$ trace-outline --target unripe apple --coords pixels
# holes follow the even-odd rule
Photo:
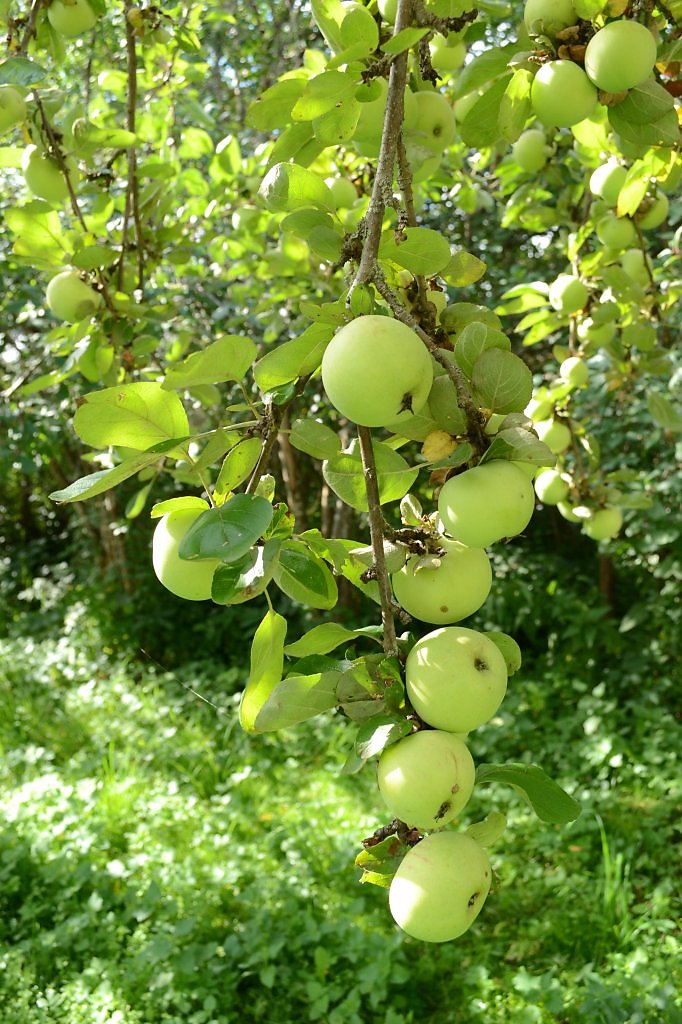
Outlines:
[[[627,217],[619,217],[610,212],[600,218],[596,225],[596,234],[603,245],[613,249],[623,249],[633,244],[637,238],[636,230],[631,220]]]
[[[63,271],[54,276],[47,285],[46,298],[48,306],[55,316],[70,323],[76,323],[91,316],[102,304],[103,300],[101,295],[81,279],[78,271],[72,269]]]
[[[431,835],[423,839],[406,854],[393,877],[389,892],[389,907],[394,920],[407,934],[419,940],[429,942],[442,942],[454,939],[465,933],[477,917],[489,893],[492,877],[492,869],[485,849],[470,836],[463,833],[442,832]]]
[[[540,399],[532,398],[524,410],[525,414],[534,422],[547,419],[552,416],[554,409],[554,402],[550,399]]]
[[[35,195],[54,205],[61,204],[68,198],[69,192],[65,178],[56,159],[41,152],[36,146],[30,145],[25,149],[22,160],[22,167],[25,180],[28,187]],[[76,184],[78,176],[76,164],[72,159],[67,158],[67,167],[72,183]]]
[[[354,204],[358,198],[358,194],[352,181],[345,177],[336,177],[326,179],[326,183],[329,187],[337,209],[350,209]]]
[[[583,522],[583,532],[592,539],[596,541],[609,540],[615,538],[622,528],[623,518],[620,509],[616,507],[608,507],[596,511],[591,518]]]
[[[384,426],[388,423],[397,424],[412,413],[419,412],[426,403],[433,379],[431,360],[427,349],[414,331],[393,318],[376,315],[366,315],[357,318],[338,331],[326,349],[322,361],[322,380],[329,399],[342,415],[356,423],[370,427]]]
[[[460,37],[455,33],[450,33],[447,38],[439,34],[435,35],[430,44],[430,51],[432,65],[440,74],[458,69],[464,62],[466,54],[466,46]]]
[[[561,378],[576,387],[583,387],[588,383],[589,375],[589,371],[587,365],[584,360],[576,356],[566,358],[560,365],[560,374]]]
[[[590,192],[603,199],[611,206],[617,206],[618,197],[627,175],[627,169],[616,160],[612,159],[596,169],[592,174],[589,181]]]
[[[461,626],[445,626],[422,637],[410,651],[406,664],[406,693],[413,707],[422,720],[435,728],[456,733],[467,733],[488,721],[496,712],[505,696],[507,685],[507,670],[505,660],[496,644],[484,634]]]
[[[439,494],[438,511],[446,531],[454,538],[471,547],[485,547],[503,538],[515,536],[528,526],[534,507],[534,492],[529,478],[510,461],[495,460],[477,466],[447,480]]]
[[[542,470],[536,477],[534,483],[534,487],[539,500],[546,505],[556,505],[567,497],[569,490],[569,483],[557,470],[549,468]]]
[[[388,23],[392,25],[394,24],[397,13],[398,0],[378,0],[378,7],[382,16]]]
[[[409,133],[413,141],[434,152],[440,154],[452,143],[455,137],[456,128],[455,119],[452,107],[446,97],[441,93],[435,91],[429,92],[422,91],[414,94],[417,106],[417,115],[415,127]]]
[[[153,539],[153,566],[155,574],[164,587],[177,596],[188,600],[197,601],[206,600],[211,597],[212,578],[221,560],[207,559],[191,561],[180,558],[178,551],[181,542],[188,530],[205,509],[190,508],[168,513],[161,518],[155,528]]]
[[[531,128],[522,133],[512,147],[512,156],[516,163],[527,173],[534,173],[540,170],[546,165],[548,157],[548,149],[544,132],[536,128]]]
[[[669,209],[669,201],[667,196],[662,191],[656,190],[654,197],[649,197],[648,201],[640,206],[635,215],[638,225],[644,230],[649,230],[660,226],[667,217]]]
[[[540,67],[533,80],[531,88],[531,104],[537,117],[548,127],[565,127],[578,123],[592,114],[597,102],[597,91],[581,68],[570,60],[557,60],[548,62]]]
[[[595,323],[593,319],[589,317],[579,323],[577,330],[578,337],[583,341],[589,342],[597,346],[605,345],[609,343],[615,335],[616,330],[615,326],[612,322],[600,323]]]
[[[437,624],[453,623],[465,618],[477,611],[488,597],[492,582],[492,572],[488,556],[482,548],[470,548],[457,541],[452,541],[442,538],[439,542],[446,554],[440,557],[440,564],[431,566],[422,564],[424,560],[418,555],[412,556],[392,579],[394,593],[398,602],[409,614],[422,621]]]
[[[388,83],[386,79],[378,78],[372,84],[378,91],[378,95],[366,102],[360,102],[360,116],[353,137],[357,147],[364,155],[374,157],[378,155],[380,148],[386,107],[388,88]],[[417,116],[416,96],[406,87],[404,97],[404,127],[406,131],[416,124]]]
[[[569,274],[561,274],[549,285],[549,300],[554,309],[565,314],[572,314],[583,308],[586,304],[589,296],[589,291],[583,282],[576,276]]]
[[[655,348],[657,337],[656,330],[653,324],[643,321],[639,321],[628,325],[622,329],[621,338],[623,345],[628,348],[634,346],[641,352],[645,353],[651,351]]]
[[[583,521],[581,517],[575,514],[574,507],[564,500],[557,503],[557,509],[564,519],[572,523],[582,523]]]
[[[573,6],[572,0],[527,0],[524,9],[524,23],[529,35],[534,36],[539,35],[554,36],[563,29],[576,24],[578,17]]]
[[[380,793],[391,814],[407,824],[422,831],[438,829],[458,816],[470,799],[475,784],[475,766],[468,748],[459,737],[441,730],[421,730],[386,748],[378,761],[377,776]]]
[[[632,248],[622,253],[620,261],[622,267],[626,274],[633,280],[641,284],[646,285],[649,281],[644,254],[640,249]]]
[[[11,86],[7,85],[0,85],[0,133],[4,133],[11,128],[24,121],[26,117],[26,105],[23,97],[19,91]]]
[[[553,454],[561,454],[570,447],[572,438],[570,428],[564,423],[555,419],[549,419],[535,423],[535,429],[538,436],[549,448]]]
[[[96,24],[97,16],[86,0],[71,0],[67,3],[62,0],[52,0],[47,10],[48,19],[53,28],[63,36],[67,38],[72,38],[82,35],[89,30]]]
[[[623,19],[607,24],[594,35],[587,45],[584,62],[586,75],[601,91],[617,93],[630,89],[644,81],[651,75],[656,59],[657,46],[653,35],[646,27],[635,21]]]

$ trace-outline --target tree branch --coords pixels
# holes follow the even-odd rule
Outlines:
[[[358,434],[368,502],[370,533],[374,564],[380,595],[382,618],[384,650],[387,656],[395,656],[398,652],[393,611],[393,597],[386,565],[383,541],[384,537],[384,524],[381,509],[377,474],[372,441],[371,431],[368,427],[358,426]]]

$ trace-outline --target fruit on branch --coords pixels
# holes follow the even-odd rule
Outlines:
[[[583,341],[589,342],[597,346],[606,345],[614,338],[616,329],[612,322],[600,323],[596,323],[590,316],[581,321],[577,329],[578,337]]]
[[[583,531],[587,536],[596,541],[610,540],[617,536],[623,526],[623,518],[620,509],[616,507],[608,507],[597,510],[590,518],[583,522]]]
[[[549,148],[546,143],[546,138],[544,133],[541,129],[531,128],[522,133],[512,147],[512,156],[516,163],[527,173],[534,173],[542,169],[547,163]]]
[[[560,377],[575,387],[583,387],[588,383],[589,377],[589,370],[584,360],[577,356],[571,356],[564,360],[560,365]]]
[[[456,124],[453,109],[446,97],[441,93],[434,91],[424,91],[414,94],[416,105],[416,121],[414,127],[407,130],[412,142],[416,142],[432,152],[440,154],[454,141],[456,130]]]
[[[618,197],[627,175],[627,169],[616,160],[610,159],[594,171],[589,180],[590,191],[595,195],[603,199],[611,206],[617,206]]]
[[[589,296],[589,292],[586,286],[577,276],[569,274],[561,274],[549,285],[549,300],[554,309],[564,314],[572,314],[583,308],[586,304]]]
[[[26,105],[22,94],[16,89],[8,85],[0,85],[0,133],[3,133],[24,121],[26,117]]]
[[[470,928],[482,908],[491,886],[492,870],[486,851],[475,839],[464,833],[443,832],[427,836],[409,850],[401,862],[392,880],[389,891],[389,907],[393,918],[402,930],[414,938],[428,942],[444,942],[459,937]]]
[[[326,179],[326,183],[330,189],[337,210],[342,209],[350,209],[354,204],[358,198],[358,194],[352,181],[348,178],[340,176]]]
[[[395,23],[396,16],[397,14],[398,0],[378,0],[378,7],[381,14],[385,21],[392,25]]]
[[[467,733],[488,721],[496,712],[505,696],[507,685],[507,671],[505,659],[495,643],[484,634],[461,626],[445,626],[421,637],[410,651],[406,664],[406,693],[413,707],[422,720],[435,728],[456,733]]]
[[[553,37],[563,29],[576,24],[578,19],[572,0],[527,0],[524,10],[524,24],[530,36],[540,35]]]
[[[378,156],[381,143],[388,91],[388,80],[379,77],[367,86],[360,89],[357,96],[360,101],[360,116],[352,138],[361,153],[371,157]],[[416,95],[407,87],[404,94],[404,131],[409,131],[417,124],[417,106]],[[367,101],[363,101],[366,95],[374,96]]]
[[[221,560],[209,559],[191,561],[180,558],[178,551],[181,542],[188,530],[205,509],[190,508],[168,513],[161,518],[155,528],[153,539],[153,566],[155,574],[164,587],[177,596],[192,601],[208,600],[211,596],[212,579]]]
[[[541,471],[536,477],[534,483],[534,487],[539,500],[546,505],[556,505],[560,502],[565,500],[569,492],[569,482],[563,477],[561,473],[554,469],[550,468]]]
[[[446,531],[454,538],[471,547],[482,548],[508,537],[516,536],[528,525],[534,508],[534,495],[532,485],[526,474],[510,461],[496,460],[476,466],[448,479],[439,493],[438,511]]]
[[[55,316],[69,323],[76,323],[93,315],[102,304],[102,295],[81,279],[78,271],[72,269],[63,271],[54,276],[48,284],[46,292],[46,300],[49,307]]]
[[[613,212],[609,212],[599,219],[596,225],[596,234],[603,245],[613,249],[622,249],[634,243],[637,238],[636,230],[631,220],[627,217],[618,217]]]
[[[667,196],[662,191],[656,190],[653,196],[644,201],[635,213],[635,218],[640,228],[644,230],[649,230],[660,226],[667,217],[669,210],[669,201]]]
[[[588,44],[585,53],[585,71],[589,79],[601,90],[611,93],[618,93],[632,88],[643,82],[651,75],[656,59],[657,46],[654,36],[646,27],[637,22],[622,19],[607,24],[594,35]]]
[[[535,430],[540,440],[544,442],[553,454],[561,454],[567,450],[571,444],[572,437],[570,429],[566,424],[556,419],[548,419],[535,423]]]
[[[442,538],[439,543],[446,553],[441,557],[412,555],[401,569],[392,576],[393,590],[398,603],[411,615],[422,621],[435,624],[456,623],[477,611],[488,597],[492,583],[492,571],[488,556],[482,548],[470,548],[459,542]]]
[[[405,823],[422,831],[438,829],[458,816],[470,799],[475,784],[475,765],[466,744],[457,736],[441,730],[421,730],[386,748],[378,761],[377,776],[380,793],[390,813]]]
[[[56,159],[42,152],[35,145],[30,145],[25,149],[22,159],[22,168],[26,184],[35,195],[54,205],[63,203],[69,196],[69,191],[65,177]],[[78,181],[78,172],[76,162],[71,158],[67,158],[66,165],[73,186]]]
[[[623,269],[628,276],[635,282],[645,285],[649,283],[649,279],[645,257],[643,251],[637,248],[632,248],[625,251],[621,256],[620,262]]]
[[[330,401],[343,416],[362,426],[379,427],[391,423],[393,427],[411,414],[419,412],[426,403],[433,379],[432,364],[428,351],[416,333],[400,322],[388,316],[366,315],[357,318],[339,330],[326,348],[322,361],[322,380]]]
[[[67,3],[62,0],[52,0],[47,10],[48,19],[53,28],[64,37],[69,38],[78,37],[93,28],[97,21],[97,17],[87,0],[71,0]]]
[[[565,60],[549,61],[540,67],[533,80],[531,88],[531,105],[537,117],[548,127],[566,127],[578,123],[592,114],[597,102],[597,90],[580,67],[571,61]]]
[[[460,36],[456,33],[449,33],[447,39],[442,35],[436,34],[429,45],[432,65],[436,71],[440,73],[452,71],[461,67],[464,62],[466,54],[466,47]]]

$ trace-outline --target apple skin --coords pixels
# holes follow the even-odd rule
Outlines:
[[[643,285],[647,285],[649,281],[644,254],[640,249],[635,248],[631,248],[622,253],[620,261],[622,267],[626,274],[633,280]]]
[[[552,468],[548,468],[541,471],[536,477],[534,483],[534,487],[539,500],[545,505],[557,505],[567,497],[569,492],[569,485],[559,472]]]
[[[24,151],[22,159],[22,169],[27,186],[37,196],[54,205],[61,205],[69,196],[68,186],[57,161],[48,155],[41,152],[36,146],[30,145]],[[78,176],[78,170],[72,158],[67,158],[67,168],[72,182],[75,186]]]
[[[458,542],[442,538],[439,542],[446,552],[437,568],[419,567],[420,555],[411,556],[400,571],[392,576],[393,590],[398,603],[411,615],[422,621],[439,625],[457,622],[469,616],[479,609],[488,597],[492,583],[492,570],[488,556],[482,548],[470,548]]]
[[[11,86],[3,84],[0,88],[0,133],[3,133],[24,121],[26,117],[26,105],[23,97],[19,91]]]
[[[177,596],[194,602],[210,599],[213,576],[221,560],[209,559],[190,561],[180,558],[178,551],[181,542],[190,527],[205,510],[191,508],[168,513],[159,520],[154,531],[152,560],[155,574],[164,587]]]
[[[425,837],[405,855],[394,876],[389,891],[389,907],[393,918],[400,928],[413,938],[428,942],[445,942],[458,937],[466,932],[476,919],[488,895],[492,879],[492,869],[485,849],[470,836],[463,833],[442,832]]]
[[[531,88],[531,105],[536,115],[542,123],[549,127],[567,127],[583,120],[591,115],[597,103],[597,90],[580,67],[571,61],[565,60],[556,60],[547,63],[540,67],[533,80]]]
[[[475,766],[468,748],[459,737],[441,730],[421,730],[386,748],[379,760],[377,771],[379,791],[391,814],[407,824],[422,831],[438,829],[457,817],[470,799],[475,784]]]
[[[417,116],[415,128],[408,131],[412,142],[416,142],[435,153],[440,154],[454,141],[456,130],[455,116],[451,105],[443,94],[435,91],[423,91],[414,94],[417,106]]]
[[[587,536],[596,541],[610,540],[617,536],[623,526],[623,518],[620,509],[616,507],[609,507],[597,510],[590,519],[583,522],[583,531]]]
[[[540,129],[530,128],[522,133],[512,147],[512,156],[516,163],[527,173],[535,173],[539,171],[546,165],[548,157],[548,149],[544,132]]]
[[[617,206],[618,197],[627,175],[627,168],[614,160],[609,160],[594,171],[589,180],[590,191],[595,195],[605,200],[611,206]]]
[[[615,335],[616,329],[614,324],[610,322],[601,324],[595,323],[591,318],[587,318],[578,325],[577,333],[579,338],[583,341],[590,342],[597,346],[605,345],[613,339]]]
[[[81,280],[79,273],[75,270],[65,270],[54,276],[47,285],[46,298],[48,306],[55,316],[69,323],[76,323],[91,316],[101,306],[103,301],[102,296],[89,285]]]
[[[455,33],[450,33],[447,38],[439,34],[435,36],[430,45],[431,62],[434,69],[440,73],[446,73],[456,70],[461,67],[464,62],[466,54],[466,46],[460,37]]]
[[[563,29],[576,24],[578,17],[573,6],[572,0],[527,0],[524,10],[524,24],[530,36],[543,35],[554,36]]]
[[[549,419],[535,423],[535,429],[538,436],[549,448],[552,453],[557,455],[563,453],[570,447],[572,438],[571,432],[568,426],[564,423],[555,419]]]
[[[426,403],[433,379],[432,364],[428,351],[414,331],[393,318],[376,315],[366,315],[357,318],[338,331],[325,350],[322,362],[322,380],[329,399],[338,411],[348,419],[363,426],[376,427],[398,424],[410,414],[419,412]]]
[[[607,24],[590,39],[585,52],[585,71],[589,79],[601,90],[611,93],[617,93],[630,89],[646,80],[651,74],[656,60],[657,46],[653,35],[645,26],[630,20],[622,19]]]
[[[414,709],[423,721],[437,729],[460,734],[467,733],[488,721],[496,712],[505,696],[507,685],[507,670],[504,658],[495,643],[484,634],[461,626],[445,626],[425,635],[412,648],[406,661],[406,692]]]
[[[61,0],[53,0],[47,10],[48,19],[54,29],[63,36],[67,38],[76,38],[93,28],[97,20],[96,15],[86,0],[74,0],[70,3],[65,3]]]
[[[644,230],[649,230],[660,226],[665,220],[668,215],[669,209],[669,201],[667,196],[661,190],[656,191],[645,211],[640,214],[638,209],[635,217],[640,227]]]
[[[610,211],[599,219],[596,225],[596,234],[603,245],[613,249],[623,249],[636,242],[637,236],[635,228],[631,220],[627,217],[619,217]]]
[[[565,314],[572,314],[583,308],[586,304],[589,296],[589,291],[582,281],[578,277],[568,274],[561,274],[549,285],[549,300],[554,309]]]
[[[447,480],[439,494],[438,511],[446,531],[455,539],[473,548],[482,548],[502,539],[520,534],[529,523],[534,507],[534,494],[532,485],[526,474],[508,461],[496,460],[472,468]]]
[[[577,356],[572,356],[564,359],[560,365],[560,377],[575,387],[583,387],[587,385],[589,378],[589,370],[584,360]]]

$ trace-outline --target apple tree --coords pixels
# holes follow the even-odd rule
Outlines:
[[[13,200],[4,213],[17,263],[41,276],[51,328],[39,335],[45,358],[15,390],[19,399],[67,384],[72,397],[73,427],[96,469],[52,493],[52,501],[70,506],[135,480],[131,516],[151,509],[153,568],[162,586],[183,599],[232,606],[258,599],[265,612],[251,640],[250,670],[240,706],[240,724],[253,734],[285,728],[336,708],[353,729],[345,770],[353,774],[372,762],[390,819],[365,840],[357,859],[364,881],[386,886],[395,922],[418,940],[441,942],[461,936],[477,917],[494,881],[488,849],[502,840],[505,816],[487,802],[485,783],[506,783],[523,793],[544,822],[573,821],[579,805],[534,763],[473,764],[470,734],[495,716],[522,656],[513,637],[459,624],[478,612],[494,586],[488,550],[532,529],[536,502],[555,506],[574,527],[605,546],[648,501],[636,474],[602,469],[595,409],[645,388],[652,422],[675,434],[682,416],[666,386],[676,370],[672,346],[679,324],[678,235],[668,229],[682,169],[677,108],[681,4],[582,0],[470,3],[465,0],[310,0],[310,11],[300,5],[256,4],[240,18],[210,3],[189,9],[104,5],[98,0],[35,2],[26,8],[2,7],[10,47],[0,67],[0,126],[10,142],[0,153]],[[308,460],[323,492],[354,515],[349,533],[327,520],[311,528],[290,480],[301,460]],[[338,622],[339,581],[362,594],[367,621],[354,629]],[[320,621],[301,636],[290,637],[279,595],[315,611]],[[285,452],[283,480],[271,471],[276,447]],[[227,115],[219,99],[228,91],[235,103]],[[284,59],[270,60],[277,38]]]

